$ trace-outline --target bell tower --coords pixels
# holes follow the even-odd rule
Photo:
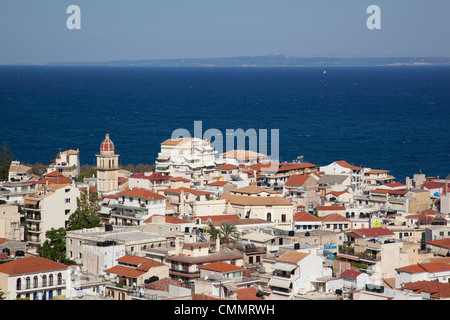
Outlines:
[[[116,154],[114,144],[107,133],[103,141],[100,146],[100,153],[96,154],[97,160],[97,188],[99,195],[111,191],[118,189],[118,183],[119,161],[118,163],[119,154]]]

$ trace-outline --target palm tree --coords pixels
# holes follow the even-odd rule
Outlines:
[[[237,239],[238,233],[236,226],[231,224],[223,223],[225,224],[222,224],[219,231],[221,235],[221,242],[224,243],[228,243]]]
[[[208,232],[211,236],[211,239],[215,241],[218,236],[220,237],[220,230],[215,227],[211,224],[209,224],[209,228]]]

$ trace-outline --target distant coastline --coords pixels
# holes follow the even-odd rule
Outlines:
[[[146,67],[322,67],[377,66],[450,66],[450,58],[428,57],[388,57],[382,58],[378,57],[356,58],[343,58],[321,57],[303,58],[286,56],[279,54],[259,56],[225,57],[219,58],[199,58],[177,59],[160,59],[138,60],[121,60],[105,62],[70,62],[48,63],[38,63],[20,64],[24,65],[63,66],[115,66]]]

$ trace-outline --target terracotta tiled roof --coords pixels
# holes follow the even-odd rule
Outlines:
[[[403,289],[410,290],[415,293],[419,293],[423,292],[428,293],[434,298],[439,298],[443,299],[446,298],[450,298],[450,283],[442,283],[436,280],[437,281],[422,281],[406,283],[403,284]]]
[[[243,187],[232,190],[230,191],[233,193],[256,194],[264,192],[266,193],[273,194],[277,194],[277,192],[273,191],[273,190],[261,187],[255,186],[250,186]]]
[[[203,294],[198,294],[192,293],[192,300],[221,300],[221,299],[207,295]]]
[[[368,228],[354,229],[350,232],[354,234],[357,237],[362,238],[364,237],[369,238],[383,236],[394,236],[393,232],[386,228],[380,227],[376,227],[372,228]]]
[[[346,209],[345,206],[318,206],[318,210],[322,211],[329,210],[344,210]]]
[[[176,189],[167,188],[169,189],[160,190],[165,193],[172,193],[181,194],[181,192],[187,193],[191,193],[195,195],[200,195],[213,194],[213,192],[210,192],[199,190],[188,188],[182,187],[180,187]]]
[[[234,291],[237,295],[237,300],[261,300],[263,299],[257,296],[256,295],[258,291],[256,288],[252,287],[245,287],[247,288],[242,288],[235,291]]]
[[[341,277],[343,277],[355,279],[360,275],[364,273],[358,271],[349,269],[341,273]]]
[[[432,273],[437,272],[450,271],[450,264],[442,262],[427,262],[425,263],[420,263],[414,264],[399,268],[394,269],[400,271],[402,271],[408,273],[425,273],[423,272]]]
[[[303,222],[309,221],[321,222],[321,219],[308,212],[304,211],[301,211],[294,214],[293,219],[296,222],[300,222],[305,221]]]
[[[445,248],[450,249],[450,238],[446,238],[444,239],[429,241],[425,242],[428,244],[432,244],[431,245]]]
[[[292,204],[289,200],[282,198],[278,196],[251,196],[239,195],[223,194],[221,198],[226,200],[226,202],[231,202],[229,203],[237,205],[258,206],[292,206]]]
[[[293,250],[289,250],[277,259],[275,260],[279,262],[284,262],[296,264],[310,254],[307,253],[294,251]]]
[[[214,181],[216,182],[212,182],[206,185],[209,186],[217,186],[221,187],[226,185],[227,184],[231,184],[230,182],[226,181]]]
[[[224,164],[226,165],[222,165],[218,167],[217,168],[217,169],[222,170],[230,170],[237,169],[237,166],[230,164]]]
[[[192,223],[189,221],[185,220],[172,216],[165,216],[165,223],[175,224],[186,223]],[[161,215],[154,215],[145,220],[145,222],[149,223],[153,222],[153,217],[156,217]]]
[[[115,274],[129,277],[133,278],[137,278],[143,274],[145,273],[145,271],[130,267],[121,265],[117,265],[113,267],[105,270],[103,270],[107,273],[111,273]]]
[[[321,221],[326,222],[326,221],[333,222],[331,221],[338,222],[350,222],[350,220],[343,216],[339,214],[328,214],[330,215],[323,216],[321,219]]]
[[[65,270],[69,266],[59,263],[40,257],[29,257],[27,258],[23,258],[0,264],[0,273],[6,273],[4,274],[14,275],[43,272],[55,270]]]
[[[343,167],[354,170],[362,170],[363,168],[351,165],[347,162],[343,160],[339,161],[336,161],[336,163],[342,167]]]
[[[286,181],[285,186],[299,187],[303,186],[310,177],[308,176],[310,175],[293,175]]]
[[[165,180],[172,179],[172,177],[168,175],[166,175],[159,173],[154,173],[147,175],[144,173],[134,173],[136,174],[132,174],[129,178],[141,179],[156,180]]]
[[[154,290],[164,291],[168,291],[169,289],[169,285],[177,286],[179,287],[183,287],[183,285],[178,281],[174,279],[168,278],[165,278],[158,280],[145,285],[146,288]]]
[[[133,197],[142,198],[148,200],[150,200],[165,199],[166,198],[162,195],[146,189],[138,188],[133,188],[131,191],[130,189],[117,193],[117,195]]]
[[[227,273],[232,272],[245,270],[244,269],[243,267],[239,267],[231,264],[219,261],[215,262],[201,266],[198,268],[200,269],[217,272],[223,273]]]

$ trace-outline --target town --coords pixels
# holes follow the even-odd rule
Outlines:
[[[143,171],[121,166],[113,138],[107,133],[103,141],[98,141],[95,170],[81,176],[80,150],[69,149],[59,152],[38,174],[18,159],[12,159],[7,176],[0,184],[0,300],[228,300],[450,300],[450,228],[447,224],[450,212],[450,177],[429,177],[420,172],[400,183],[386,169],[360,167],[341,159],[322,165],[304,162],[302,158],[291,162],[274,161],[270,156],[250,150],[227,150],[219,155],[209,141],[195,137],[163,140],[154,164]]]

